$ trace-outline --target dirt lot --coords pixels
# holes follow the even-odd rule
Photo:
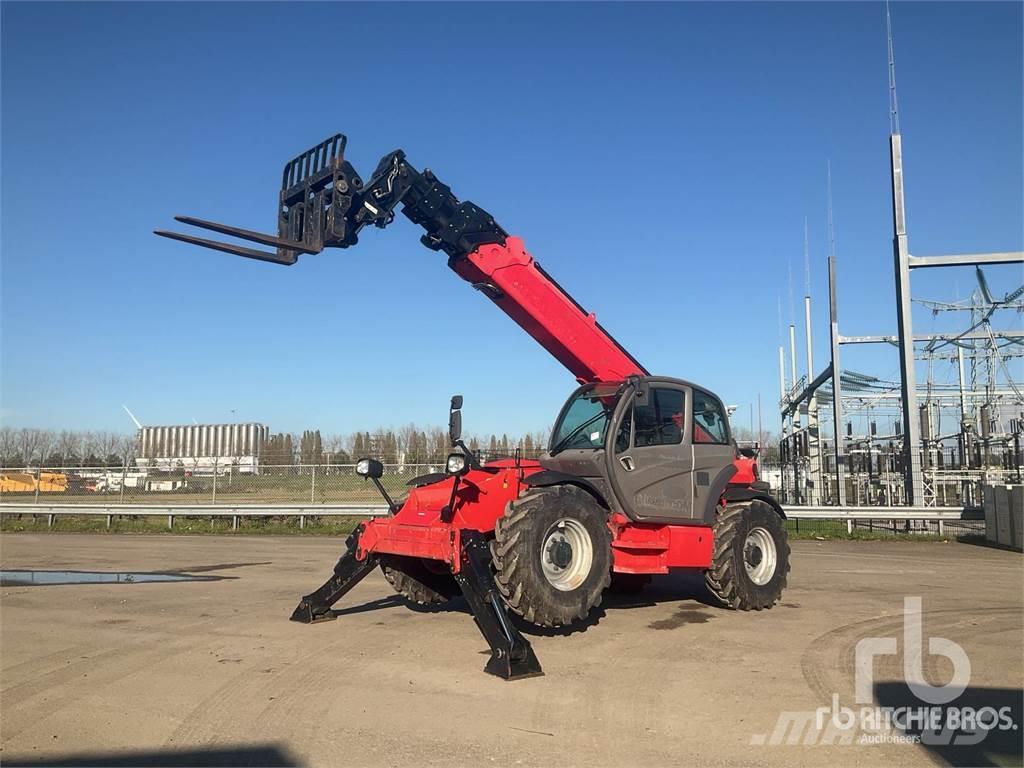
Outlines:
[[[531,637],[547,676],[509,683],[482,674],[486,647],[460,600],[449,611],[417,612],[404,607],[377,572],[344,598],[340,620],[308,627],[286,621],[299,596],[320,584],[340,551],[340,539],[6,534],[0,537],[0,563],[4,569],[179,570],[221,579],[178,583],[5,587],[0,590],[0,761],[73,764],[340,765],[843,765],[1020,764],[1024,559],[1018,554],[962,544],[887,542],[794,542],[793,570],[783,603],[770,611],[747,615],[712,608],[696,579],[683,576],[663,579],[636,598],[612,597],[595,625],[570,635]],[[948,747],[913,744],[777,744],[780,713],[828,707],[835,692],[841,705],[854,704],[854,646],[865,637],[902,637],[904,596],[922,597],[926,678],[936,684],[950,680],[952,664],[928,653],[927,637],[942,636],[962,646],[970,660],[970,687],[955,703],[1012,708],[1017,731],[994,732],[975,746]],[[909,699],[899,655],[876,660],[873,697],[883,706],[922,705]]]

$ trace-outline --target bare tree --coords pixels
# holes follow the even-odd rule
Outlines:
[[[116,433],[105,431],[101,431],[94,434],[94,444],[98,452],[98,458],[105,464],[111,456],[119,456],[120,436]]]
[[[122,466],[128,466],[136,458],[138,449],[138,441],[134,435],[119,435],[117,443],[117,452],[122,458]]]
[[[22,428],[17,435],[17,441],[18,451],[23,460],[26,465],[30,465],[34,462],[39,451],[42,437],[42,430],[34,429]]]
[[[55,451],[61,456],[62,464],[76,464],[76,451],[78,447],[78,438],[77,433],[63,429],[57,439]]]
[[[76,449],[83,465],[90,463],[88,458],[96,456],[95,438],[92,432],[86,431],[74,433],[77,447]]]
[[[16,456],[18,443],[16,431],[12,427],[5,426],[0,429],[0,465],[7,467],[10,461]]]

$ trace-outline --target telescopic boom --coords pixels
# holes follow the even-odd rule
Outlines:
[[[316,254],[328,247],[347,248],[357,244],[359,231],[368,224],[383,228],[393,220],[398,205],[405,216],[426,230],[420,241],[430,249],[448,254],[448,267],[492,301],[568,369],[582,383],[620,380],[631,375],[647,375],[647,371],[531,257],[520,238],[508,235],[488,212],[469,201],[460,201],[429,169],[419,173],[406,159],[404,152],[398,149],[382,158],[371,178],[365,184],[344,156],[346,137],[338,134],[287,163],[282,174],[277,237],[191,217],[175,217],[183,223],[275,248],[274,253],[157,229],[158,235],[241,256],[284,265],[293,265],[301,254]]]

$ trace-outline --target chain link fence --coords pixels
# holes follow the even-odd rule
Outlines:
[[[800,519],[790,518],[785,524],[792,538],[819,539],[846,538],[898,538],[926,540],[930,538],[950,538],[983,539],[985,532],[985,520],[934,520],[914,519],[906,520],[870,519],[845,520],[841,519]]]
[[[378,503],[382,500],[373,484],[356,475],[353,464],[260,466],[257,471],[243,471],[231,464],[199,471],[182,468],[167,472],[128,467],[29,468],[0,470],[0,502],[82,504],[309,504]],[[407,483],[417,476],[443,470],[443,462],[418,464],[386,464],[382,484],[395,499],[402,498],[408,490]]]
[[[181,466],[166,472],[134,467],[39,467],[0,470],[0,503],[25,505],[74,504],[133,505],[293,505],[382,504],[382,500],[374,485],[355,474],[355,463],[260,466],[256,471],[229,463],[193,470]],[[855,520],[790,520],[786,523],[793,536],[801,538],[873,537],[984,536],[984,520]],[[387,462],[381,482],[391,496],[400,501],[408,492],[408,482],[417,476],[444,470],[443,458],[425,463]],[[330,523],[344,525],[339,519]],[[484,456],[485,460],[502,457]]]

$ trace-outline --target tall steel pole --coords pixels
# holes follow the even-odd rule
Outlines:
[[[792,458],[784,459],[787,443],[788,432],[786,416],[784,412],[780,419],[781,424],[780,453],[780,480],[783,499],[788,502],[786,491],[787,466],[788,460]],[[780,344],[778,348],[779,360],[780,407],[784,407],[786,403],[786,383],[784,347]]]
[[[808,437],[809,469],[808,504],[813,505],[820,503],[821,471],[819,443],[819,431],[816,395],[816,391],[811,394],[807,407],[808,417],[807,429]],[[809,383],[815,378],[813,360],[811,320],[811,302],[810,295],[805,295],[805,333],[807,372],[807,378]]]
[[[793,427],[793,453],[792,457],[795,503],[800,504],[802,500],[800,476],[800,460],[798,447],[801,442],[796,436],[801,426],[800,409],[799,405],[791,411]],[[791,376],[792,386],[796,388],[798,379],[797,374],[795,331],[795,326],[792,322],[789,327]]]
[[[846,506],[845,463],[842,429],[842,397],[838,319],[835,256],[830,254],[828,258],[828,267],[830,310],[831,371],[833,386],[834,457],[835,461],[837,485],[837,499],[839,506]]]
[[[898,334],[898,347],[900,360],[903,425],[904,483],[908,505],[924,504],[924,487],[919,450],[920,444],[920,426],[917,400],[911,308],[909,253],[905,219],[901,135],[894,132],[890,137],[893,219],[894,235],[893,244]]]

